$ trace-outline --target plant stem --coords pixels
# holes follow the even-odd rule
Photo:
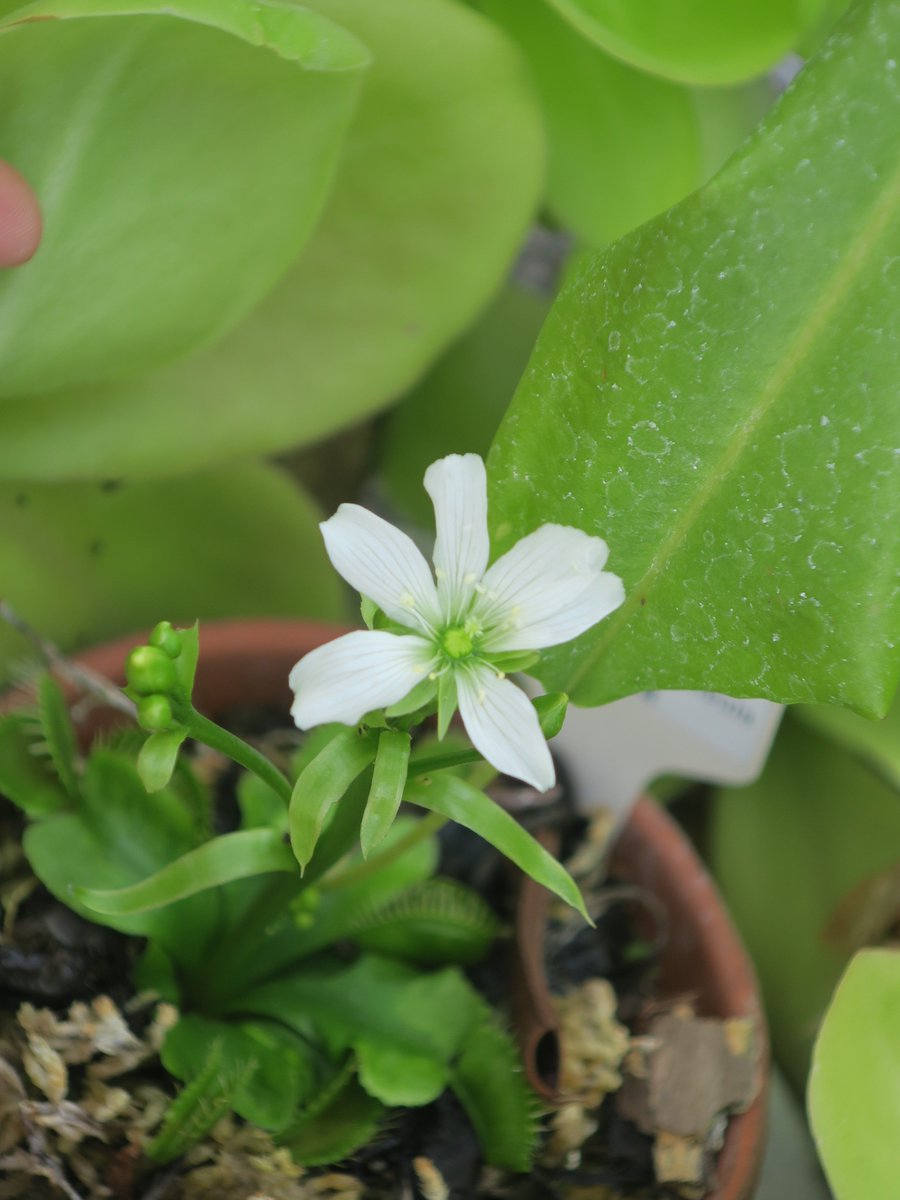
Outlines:
[[[219,751],[260,778],[283,800],[287,807],[291,801],[292,784],[273,763],[260,752],[233,734],[203,716],[191,707],[182,719],[190,736],[213,749]]]
[[[323,891],[337,890],[360,882],[391,865],[411,849],[439,831],[449,819],[439,814],[430,814],[417,821],[415,826],[406,834],[381,852],[354,866],[324,876],[318,886]]]

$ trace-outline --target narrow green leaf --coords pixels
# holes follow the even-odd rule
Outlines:
[[[372,762],[375,756],[376,746],[372,739],[361,735],[354,729],[346,728],[337,733],[317,756],[304,769],[297,780],[292,793],[289,814],[290,843],[302,871],[311,859],[326,817],[330,810],[341,798],[353,782]]]
[[[482,792],[458,777],[439,774],[427,779],[417,779],[408,786],[405,798],[410,802],[442,815],[473,831],[486,840],[527,874],[572,906],[592,925],[579,889],[564,867],[551,855],[510,815]]]
[[[0,792],[31,817],[36,818],[58,811],[70,804],[70,798],[61,785],[58,775],[52,771],[45,757],[32,751],[36,721],[35,716],[22,713],[12,713],[0,719]]]
[[[179,683],[189,697],[192,693],[194,680],[199,654],[199,621],[195,621],[192,625],[179,631],[181,635],[181,651],[175,660],[176,672]]]
[[[361,824],[360,837],[362,852],[365,858],[382,841],[394,821],[401,802],[406,781],[411,745],[410,734],[401,731],[385,730],[379,736],[372,782],[366,807]]]
[[[490,662],[496,669],[505,674],[509,674],[517,672],[526,672],[540,661],[540,653],[536,651],[512,651],[490,655]]]
[[[55,770],[65,790],[73,800],[79,797],[79,786],[75,766],[77,751],[75,735],[65,698],[59,685],[51,675],[46,674],[41,678],[38,688],[39,709],[38,714],[44,738]]]
[[[455,674],[451,668],[439,675],[437,683],[437,735],[439,740],[443,740],[446,734],[457,707],[458,701]]]
[[[548,0],[579,32],[618,57],[642,69],[665,77],[701,84],[729,83],[760,75],[774,65],[806,35],[833,6],[832,0],[803,0],[799,3],[786,3],[782,0],[663,0],[641,0],[641,4],[624,4],[617,0]]]
[[[900,436],[896,386],[900,340],[886,333],[900,304],[900,272],[890,269],[900,237],[900,137],[896,126],[898,74],[887,62],[900,37],[898,5],[877,0],[855,6],[753,135],[708,186],[598,255],[587,256],[555,304],[491,454],[491,511],[499,554],[524,532],[549,521],[578,527],[607,539],[610,569],[625,579],[626,601],[615,613],[574,641],[544,653],[536,672],[547,687],[565,689],[579,705],[597,705],[645,689],[710,689],[789,702],[841,703],[872,716],[885,713],[900,676],[900,656],[884,651],[900,641],[900,551],[895,452]]]
[[[860,952],[851,962],[834,995],[816,1042],[808,1092],[809,1111],[815,1140],[835,1200],[890,1200],[897,1191],[897,1132],[900,1127],[900,1044],[897,1037],[897,1023],[900,1010],[900,953],[895,949],[869,949]]]
[[[268,829],[258,829],[221,835],[184,855],[153,875],[132,886],[112,891],[78,887],[74,889],[75,896],[92,910],[100,914],[122,916],[147,912],[231,881],[269,872],[292,872],[296,870],[296,862],[281,833]]]
[[[360,1039],[356,1045],[360,1082],[368,1093],[389,1106],[420,1106],[430,1103],[440,1095],[446,1086],[450,1075],[449,1065],[443,1060],[409,1052],[382,1041]]]
[[[147,738],[138,755],[137,768],[146,789],[151,794],[160,790],[170,782],[177,763],[179,750],[187,735],[179,730],[153,733]]]
[[[0,143],[42,200],[45,234],[39,253],[21,272],[6,272],[0,283],[0,394],[17,398],[139,374],[209,342],[235,324],[266,294],[297,256],[321,210],[369,57],[365,47],[346,30],[300,5],[272,4],[256,11],[240,0],[140,0],[40,0],[0,21],[0,73],[5,81]]]
[[[415,686],[409,694],[403,699],[385,709],[385,715],[390,718],[407,716],[428,705],[434,700],[437,690],[435,680],[425,679]]]

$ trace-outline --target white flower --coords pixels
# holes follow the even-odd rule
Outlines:
[[[547,524],[526,536],[489,568],[486,468],[478,455],[451,455],[430,465],[424,483],[434,505],[437,534],[434,550],[435,580],[423,556],[408,535],[358,505],[344,504],[321,526],[329,558],[342,577],[409,633],[369,630],[350,633],[307,654],[292,670],[289,683],[296,695],[291,714],[301,730],[329,722],[355,725],[366,712],[398,703],[420,682],[452,671],[462,720],[473,746],[497,769],[546,791],[556,778],[551,757],[531,701],[490,662],[493,655],[549,647],[575,638],[618,607],[625,596],[620,578],[602,570],[608,555],[607,543],[576,528]]]

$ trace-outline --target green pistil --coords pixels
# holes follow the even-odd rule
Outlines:
[[[454,627],[445,631],[441,640],[442,649],[449,658],[456,660],[464,658],[471,654],[474,648],[474,642],[472,636],[464,627]]]

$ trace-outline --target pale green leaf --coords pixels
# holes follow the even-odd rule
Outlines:
[[[468,325],[498,286],[535,211],[542,182],[543,137],[539,115],[523,65],[507,38],[478,16],[447,0],[308,0],[307,5],[361,38],[374,58],[324,217],[296,265],[247,320],[210,350],[125,383],[7,402],[0,406],[0,476],[17,479],[158,475],[315,440],[391,402]],[[220,125],[223,121],[219,95],[214,96]]]
[[[46,754],[37,754],[33,748],[36,720],[32,714],[12,713],[0,719],[0,792],[30,816],[35,817],[47,815],[67,806],[70,802],[70,798],[61,784],[58,776],[52,769]]]
[[[302,871],[310,861],[327,816],[333,806],[339,802],[355,779],[370,765],[375,757],[376,745],[370,737],[361,736],[356,729],[347,728],[337,733],[317,756],[302,771],[293,788],[289,811],[289,826],[291,846]]]
[[[702,84],[726,83],[753,77],[772,67],[834,8],[832,0],[702,0],[643,0],[639,3],[624,3],[620,0],[547,0],[581,33],[621,59],[659,75]]]
[[[277,469],[259,465],[245,465],[157,483],[12,487],[0,484],[0,577],[4,596],[35,627],[67,651],[155,624],[163,614],[177,624],[189,624],[199,617],[267,615],[334,617],[339,610],[339,582],[326,557],[318,527],[319,514],[307,497]],[[0,625],[0,670],[27,648],[21,637]]]
[[[685,85],[649,75],[620,61],[580,35],[545,2],[523,3],[519,0],[484,0],[483,11],[508,31],[523,49],[532,69],[546,115],[549,146],[547,203],[553,215],[589,245],[603,246],[674,204],[703,182],[762,116],[764,88],[720,90],[708,98]]]
[[[131,886],[115,890],[103,890],[82,886],[73,888],[74,896],[93,913],[119,917],[149,912],[196,894],[232,881],[270,872],[294,873],[296,862],[281,833],[271,829],[255,829],[221,835],[169,863],[159,871]]]
[[[895,394],[899,346],[891,322],[900,302],[900,273],[890,269],[900,243],[900,72],[889,68],[891,47],[900,37],[900,8],[880,1],[856,7],[816,60],[807,66],[759,131],[704,190],[583,264],[554,307],[490,459],[496,552],[545,521],[574,525],[608,540],[610,569],[625,579],[626,601],[614,614],[580,638],[544,655],[537,672],[548,687],[567,689],[576,703],[594,705],[646,689],[697,688],[790,701],[839,702],[873,715],[885,712],[900,673],[900,656],[890,652],[900,635],[900,531],[896,447],[900,442],[900,413]]]
[[[826,738],[843,747],[876,774],[890,787],[900,793],[900,698],[898,696],[886,717],[880,720],[871,720],[848,711],[824,706],[797,706],[793,711],[803,722]]]
[[[897,1193],[897,1132],[900,1127],[900,1042],[896,1036],[900,1005],[900,952],[888,948],[863,950],[851,962],[834,995],[816,1043],[808,1093],[809,1111],[815,1140],[835,1200],[893,1200]]]
[[[383,1104],[364,1090],[352,1069],[340,1075],[340,1087],[327,1096],[327,1103],[302,1116],[280,1140],[290,1151],[295,1161],[306,1166],[318,1166],[342,1160],[372,1139],[387,1111]]]
[[[564,867],[543,847],[508,813],[483,793],[460,778],[447,774],[436,774],[431,777],[414,779],[408,787],[405,800],[442,815],[473,831],[486,840],[527,874],[572,906],[590,923],[580,891]]]
[[[169,784],[176,766],[179,750],[187,735],[179,729],[151,734],[139,752],[137,760],[137,769],[148,793],[154,793]]]
[[[40,198],[44,221],[43,243],[31,263],[0,278],[0,396],[19,397],[137,374],[204,344],[238,322],[284,273],[308,238],[327,192],[369,53],[352,35],[316,13],[274,0],[263,7],[230,0],[40,0],[0,22],[0,156],[14,162]],[[66,400],[80,417],[77,397]]]
[[[386,730],[379,735],[372,782],[366,807],[360,827],[360,842],[363,855],[367,856],[385,837],[397,814],[406,782],[411,743],[410,735],[402,731]]]
[[[74,731],[65,698],[59,685],[51,674],[44,674],[38,686],[38,716],[45,744],[54,769],[65,790],[72,799],[77,799],[80,792],[75,763],[77,751]]]
[[[400,1049],[382,1041],[359,1039],[355,1046],[360,1082],[367,1092],[389,1106],[420,1106],[431,1103],[442,1093],[448,1082],[450,1069],[446,1061]]]

